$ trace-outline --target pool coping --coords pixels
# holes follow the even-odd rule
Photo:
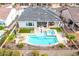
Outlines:
[[[58,39],[57,33],[56,30],[52,30],[54,31],[57,38],[58,42],[57,42],[54,44],[49,44],[45,45],[37,44],[33,44],[29,42],[28,41],[28,37],[27,35],[25,42],[26,40],[26,43],[30,45],[35,46],[47,47],[56,45],[60,43]],[[32,34],[32,33],[31,32],[31,34]]]

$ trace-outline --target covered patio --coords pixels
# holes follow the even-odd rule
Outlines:
[[[60,23],[61,22],[53,21],[49,21],[51,22],[48,21],[46,22],[37,22],[37,27],[59,27]]]

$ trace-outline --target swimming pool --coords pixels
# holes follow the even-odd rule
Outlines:
[[[41,35],[37,34],[39,35],[34,34],[32,35],[28,35],[28,39],[27,42],[32,45],[36,45],[39,46],[37,45],[41,46],[45,46],[54,45],[58,43],[58,40],[56,34],[55,36],[55,31],[51,30],[47,31],[45,34],[45,32],[39,34]],[[48,35],[46,33],[48,33],[52,35]]]

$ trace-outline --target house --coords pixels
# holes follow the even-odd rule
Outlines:
[[[72,8],[67,8],[62,11],[62,15],[65,21],[67,26],[75,32],[79,31],[79,8],[74,7]]]
[[[0,34],[2,37],[3,33],[4,33],[8,30],[8,31],[12,31],[13,29],[14,27],[15,29],[16,23],[15,19],[17,14],[15,13],[17,13],[16,9],[12,8],[0,8]],[[4,31],[4,32],[3,32],[3,31]]]
[[[15,3],[16,7],[26,8],[29,7],[46,7],[55,8],[60,7],[60,4],[56,3]]]
[[[5,8],[11,5],[11,3],[0,3],[0,8]]]
[[[19,28],[34,28],[43,26],[44,27],[59,27],[61,20],[55,13],[47,8],[33,7],[29,7],[27,8],[26,8],[19,10],[18,19]]]

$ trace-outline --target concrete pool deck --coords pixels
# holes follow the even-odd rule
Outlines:
[[[47,46],[48,47],[48,46],[53,46],[59,44],[59,43],[62,43],[62,44],[66,45],[66,40],[68,39],[65,37],[62,36],[62,33],[58,33],[56,30],[54,30],[55,31],[55,34],[56,35],[59,42],[53,45],[53,44],[49,44],[49,45],[42,45],[43,47],[46,47]],[[33,45],[33,44],[31,44],[31,43],[27,42],[28,39],[25,38],[28,37],[28,35],[30,35],[31,34],[32,35],[33,34],[34,35],[34,33],[22,33],[20,34],[20,38],[16,39],[16,41],[22,40],[23,43],[26,43],[27,42],[27,44]],[[34,45],[34,46],[41,46],[41,45]],[[21,37],[23,37],[21,38]],[[18,39],[19,39],[19,40]]]

